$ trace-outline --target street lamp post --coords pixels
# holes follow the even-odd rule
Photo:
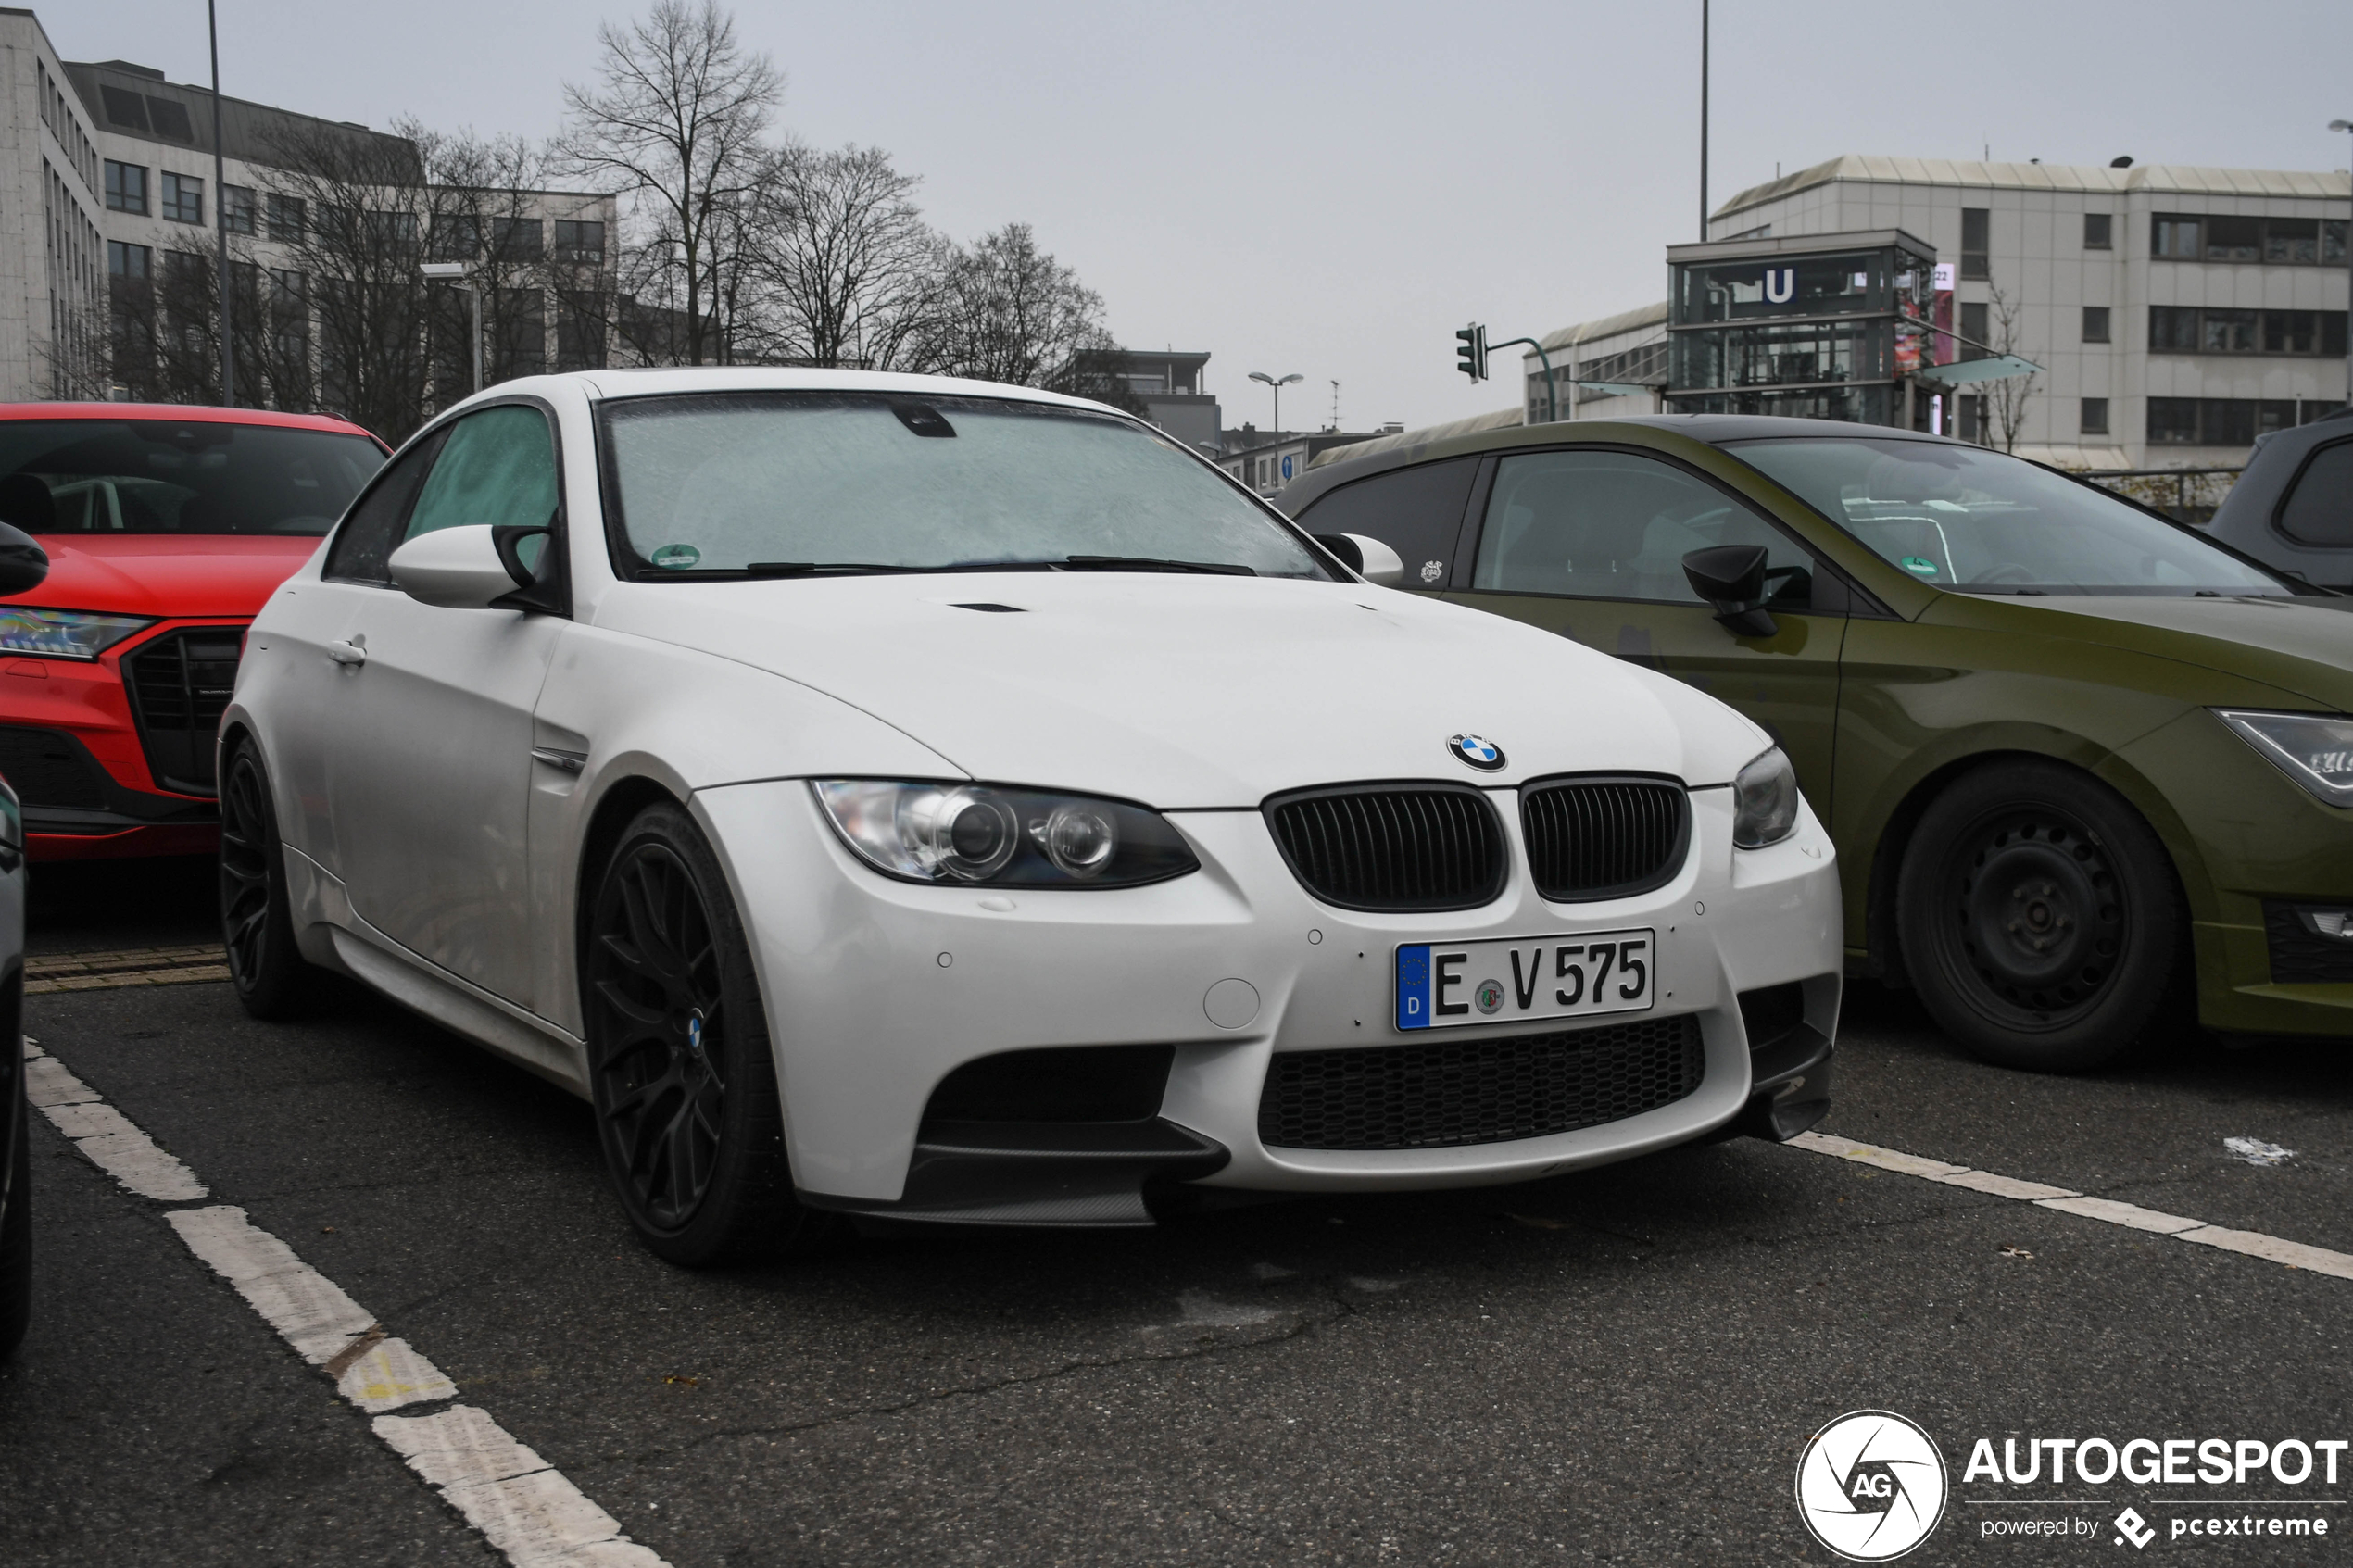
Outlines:
[[[2345,246],[2348,272],[2347,349],[2347,408],[2353,408],[2353,216],[2349,214]],[[2329,130],[2334,132],[2353,132],[2353,120],[2339,119],[2330,122]],[[2348,169],[2353,169],[2353,163],[2348,163]]]
[[[472,392],[479,392],[483,386],[482,335],[482,300],[480,286],[467,276],[467,266],[460,262],[423,263],[419,270],[426,280],[451,282],[466,291],[470,299]]]
[[[1297,373],[1288,374],[1278,379],[1263,372],[1250,372],[1249,379],[1267,384],[1274,391],[1273,436],[1279,441],[1282,434],[1279,419],[1279,399],[1280,388],[1284,385],[1298,383],[1303,380],[1303,375]]]
[[[211,66],[212,137],[214,144],[214,199],[216,235],[219,251],[217,285],[220,293],[221,399],[223,406],[235,405],[233,289],[229,241],[217,26],[214,4],[208,0],[208,24]]]

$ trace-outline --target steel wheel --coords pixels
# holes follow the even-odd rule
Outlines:
[[[717,1063],[727,1020],[709,912],[689,870],[668,845],[643,841],[630,847],[612,868],[595,915],[592,989],[602,1018],[598,1104],[608,1135],[623,1152],[625,1177],[647,1219],[664,1230],[680,1228],[691,1219],[705,1197],[717,1163],[728,1086]]]
[[[1904,969],[1941,1026],[1986,1060],[2038,1071],[2078,1071],[2107,1061],[2133,1043],[2183,978],[2172,973],[2181,922],[2171,864],[2154,834],[2122,797],[2080,771],[2045,760],[2022,759],[1986,766],[1955,782],[1924,813],[1905,855],[1896,889]]]

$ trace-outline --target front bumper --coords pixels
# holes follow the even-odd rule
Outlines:
[[[812,1203],[932,1218],[1017,1218],[944,1212],[931,1196],[939,1139],[920,1136],[930,1095],[954,1068],[996,1053],[1101,1045],[1174,1047],[1158,1120],[1174,1133],[1154,1146],[1111,1149],[1127,1161],[1126,1191],[1155,1176],[1203,1188],[1277,1192],[1431,1188],[1529,1180],[1659,1150],[1730,1127],[1755,1101],[1754,1126],[1784,1137],[1818,1116],[1839,1005],[1842,935],[1835,864],[1828,835],[1807,809],[1793,838],[1763,851],[1732,851],[1729,789],[1693,792],[1692,853],[1674,882],[1638,897],[1579,905],[1546,904],[1529,884],[1513,791],[1495,791],[1515,871],[1501,898],[1475,911],[1369,915],[1320,905],[1297,884],[1256,810],[1172,813],[1202,869],[1170,882],[1132,889],[1050,891],[914,885],[878,876],[839,844],[801,781],[774,781],[700,791],[693,801],[726,866],[767,999],[795,1179]],[[1550,1135],[1437,1148],[1349,1149],[1268,1147],[1258,1135],[1261,1092],[1277,1054],[1524,1035],[1527,1023],[1401,1034],[1392,1029],[1392,952],[1399,944],[1629,928],[1657,929],[1655,1017],[1689,1016],[1696,1025],[1705,1064],[1696,1090],[1637,1115]],[[1808,1049],[1753,1063],[1738,996],[1798,982]],[[1258,998],[1246,1019],[1228,1008],[1237,982]],[[1211,988],[1221,988],[1220,1025],[1208,1016]],[[1063,1223],[1124,1223],[1102,1210]],[[1156,1148],[1172,1157],[1165,1170],[1144,1159]]]

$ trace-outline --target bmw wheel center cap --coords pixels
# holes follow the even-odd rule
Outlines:
[[[1458,734],[1451,737],[1447,743],[1448,749],[1460,760],[1476,769],[1488,771],[1500,771],[1505,764],[1505,757],[1500,746],[1478,734]]]

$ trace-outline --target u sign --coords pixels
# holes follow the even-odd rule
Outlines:
[[[1794,292],[1794,267],[1768,268],[1764,270],[1764,293],[1767,302],[1776,304],[1788,303],[1793,299]]]

